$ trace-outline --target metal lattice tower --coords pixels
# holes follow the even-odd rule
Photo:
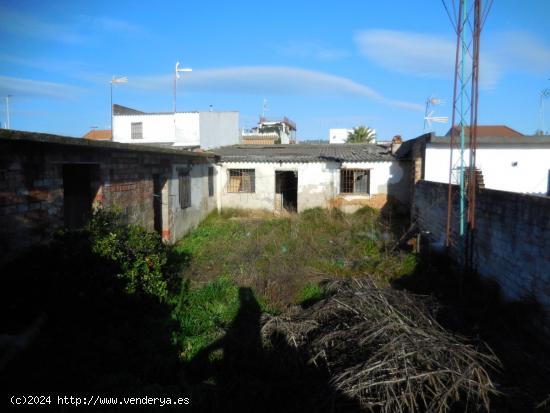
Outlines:
[[[492,0],[488,0],[482,12],[482,0],[442,0],[457,35],[455,63],[452,120],[450,143],[449,177],[446,234],[445,246],[459,249],[464,255],[463,267],[469,269],[474,267],[472,251],[475,231],[476,197],[477,188],[476,159],[479,63],[480,37],[482,27],[492,4]]]

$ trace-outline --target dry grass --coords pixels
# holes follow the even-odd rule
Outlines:
[[[248,211],[232,210],[212,215],[187,237],[177,245],[176,251],[189,257],[189,266],[184,274],[196,285],[202,285],[221,276],[228,276],[240,285],[253,288],[254,292],[275,309],[281,310],[298,300],[301,292],[306,285],[335,277],[361,277],[366,276],[387,281],[410,272],[416,261],[410,254],[389,252],[392,238],[377,212],[366,208],[354,214],[347,215],[335,210],[312,209],[300,214],[278,217],[264,211]]]
[[[498,359],[484,346],[483,352],[466,343],[465,339],[456,336],[443,329],[435,320],[433,303],[425,298],[394,290],[378,288],[371,280],[334,281],[328,288],[332,295],[307,309],[297,310],[293,315],[279,316],[265,316],[261,335],[269,342],[269,337],[283,334],[288,344],[307,354],[311,363],[329,370],[332,384],[337,390],[358,401],[364,409],[384,412],[412,412],[416,411],[447,412],[454,408],[464,411],[489,410],[490,396],[497,393],[488,373],[499,365]]]

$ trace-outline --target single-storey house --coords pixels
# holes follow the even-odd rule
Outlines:
[[[550,135],[522,135],[506,127],[480,126],[478,132],[476,154],[476,164],[478,183],[481,187],[498,190],[536,195],[550,196]],[[436,136],[432,134],[427,134],[405,142],[397,152],[399,156],[412,159],[416,178],[436,182],[449,183],[449,169],[451,152],[450,147],[450,136]],[[459,150],[456,141],[452,151],[453,161],[453,172],[451,176],[451,183],[458,184],[458,179],[460,166],[458,162]],[[470,149],[467,142],[465,148],[465,167],[469,166]]]
[[[383,208],[389,203],[409,205],[409,164],[398,160],[392,155],[390,147],[373,144],[352,144],[330,145],[294,144],[296,145],[237,145],[219,148],[213,152],[219,157],[218,171],[219,189],[218,200],[219,208],[240,208],[263,209],[276,212],[280,212],[284,210],[300,212],[306,209],[317,207],[337,207],[346,212],[352,212],[364,206]]]
[[[137,145],[63,137],[55,135],[7,130],[0,130],[0,245],[3,260],[20,249],[49,239],[53,231],[61,227],[77,228],[82,226],[91,213],[93,206],[101,206],[120,209],[131,223],[136,223],[152,231],[157,230],[166,242],[171,243],[179,239],[200,222],[206,215],[217,208],[216,196],[215,155],[192,152],[174,148]]]

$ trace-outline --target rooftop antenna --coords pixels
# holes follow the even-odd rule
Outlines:
[[[110,87],[111,119],[111,140],[113,140],[114,133],[113,132],[113,85],[119,84],[123,84],[128,82],[128,78],[125,76],[115,76],[113,75],[111,80],[110,81]]]
[[[192,68],[179,68],[180,62],[178,61],[175,66],[174,75],[174,89],[173,94],[174,92],[173,103],[173,110],[175,114],[177,110],[176,104],[177,106],[177,91],[176,93],[177,87],[177,81],[180,77],[179,73],[186,72],[192,72]]]
[[[542,90],[541,90],[540,94],[539,113],[540,119],[540,123],[539,128],[543,135],[545,134],[544,130],[545,126],[544,113],[544,99],[550,97],[550,88],[546,88]]]
[[[9,104],[9,98],[13,96],[10,94],[9,93],[6,97],[6,129],[10,129],[10,121]]]
[[[426,130],[427,124],[430,128],[432,126],[432,122],[441,123],[448,123],[448,117],[444,116],[433,116],[435,112],[434,110],[430,110],[432,106],[439,105],[444,103],[444,101],[436,97],[432,96],[426,99],[426,106],[424,118],[424,130]]]
[[[265,116],[265,113],[269,111],[268,104],[268,102],[266,98],[263,99],[262,112],[262,118],[266,117]]]

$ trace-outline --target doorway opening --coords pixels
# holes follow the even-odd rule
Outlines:
[[[281,212],[285,211],[290,212],[297,212],[298,188],[298,171],[275,171],[275,212]]]
[[[92,212],[93,201],[99,187],[98,177],[99,171],[99,165],[95,164],[65,164],[62,168],[64,199],[64,222],[65,226],[72,229],[81,228],[87,223],[91,216]]]
[[[153,174],[153,201],[154,223],[154,230],[158,233],[162,235],[163,226],[162,215],[162,190],[164,183],[160,174]]]

